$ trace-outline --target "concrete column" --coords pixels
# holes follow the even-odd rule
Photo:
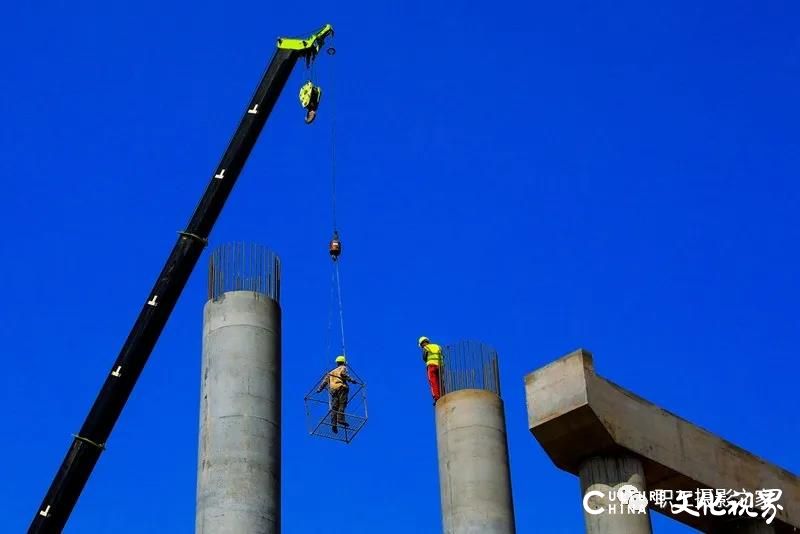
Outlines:
[[[196,534],[276,534],[280,532],[280,497],[281,443],[280,426],[281,404],[281,313],[279,304],[265,295],[250,291],[232,291],[206,303],[204,310],[201,409],[196,519]]]
[[[649,511],[645,508],[642,514],[629,510],[628,503],[635,509],[635,504],[627,501],[632,486],[638,492],[642,493],[646,491],[644,472],[641,462],[637,458],[627,457],[596,457],[583,462],[579,473],[582,492],[582,501],[587,534],[648,534],[652,533]],[[592,510],[604,509],[602,513],[593,514],[585,510],[587,506]],[[589,491],[599,492],[603,495],[594,494],[587,497]]]
[[[515,527],[503,401],[493,392],[477,389],[464,389],[447,394],[440,398],[435,407],[441,500],[444,534],[515,534]]]

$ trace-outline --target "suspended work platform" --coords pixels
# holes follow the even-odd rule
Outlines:
[[[352,368],[348,365],[347,369],[349,376],[357,382],[350,384],[346,403],[343,409],[334,410],[333,399],[327,388],[319,392],[319,387],[323,382],[328,380],[329,372],[323,373],[315,383],[304,399],[306,412],[307,429],[310,435],[350,443],[364,426],[367,421],[367,408],[366,385]]]

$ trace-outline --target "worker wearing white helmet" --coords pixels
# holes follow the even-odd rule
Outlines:
[[[327,387],[330,395],[331,419],[332,431],[338,434],[338,426],[349,427],[349,423],[345,420],[345,412],[349,398],[349,383],[359,383],[350,377],[347,371],[346,359],[344,355],[340,355],[335,359],[336,367],[326,374],[316,391],[321,392]]]
[[[427,375],[433,399],[434,406],[440,397],[440,374],[439,370],[442,358],[442,348],[437,344],[431,343],[427,337],[423,336],[418,339],[418,344],[422,351],[422,357],[427,369]]]

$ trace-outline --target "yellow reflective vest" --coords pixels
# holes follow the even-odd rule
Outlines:
[[[423,353],[426,365],[434,365],[439,366],[441,362],[442,356],[442,351],[441,347],[437,344],[432,343],[428,343],[423,349]]]

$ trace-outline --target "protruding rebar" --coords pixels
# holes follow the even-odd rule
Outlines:
[[[440,373],[442,395],[464,389],[480,389],[492,392],[500,397],[500,385],[498,359],[497,352],[492,348],[477,341],[461,341],[444,347],[444,356]]]
[[[209,271],[208,294],[209,300],[216,300],[224,293],[230,291],[250,291],[265,295],[279,303],[280,295],[280,261],[278,256],[267,248],[257,244],[235,243],[231,243],[218,246],[211,254],[209,264]]]

